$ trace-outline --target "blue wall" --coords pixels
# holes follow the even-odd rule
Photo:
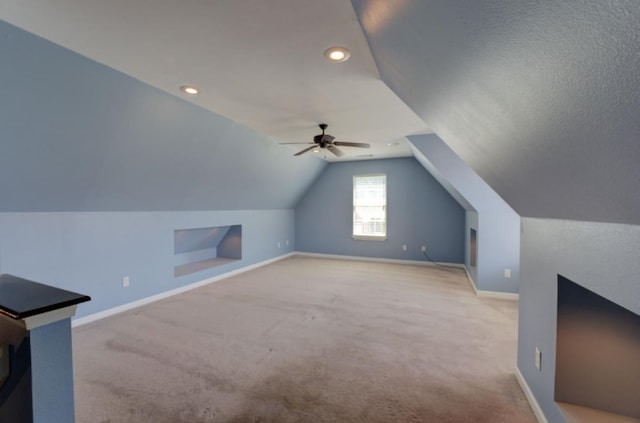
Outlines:
[[[311,156],[297,157],[270,138],[40,38],[0,21],[0,94],[0,211],[121,211],[267,209],[292,208],[326,164]]]
[[[71,320],[67,318],[56,322],[30,330],[29,335],[31,351],[31,398],[33,410],[33,423],[64,422],[71,422],[75,420],[74,412],[72,344]]]
[[[520,302],[518,367],[550,422],[565,422],[553,401],[556,297],[555,285],[558,273],[635,312],[640,308],[638,249],[640,240],[640,226],[587,222],[595,221],[639,224],[640,220],[638,193],[639,132],[637,84],[638,74],[628,70],[638,68],[637,42],[639,10],[633,1],[610,1],[604,9],[598,0],[575,2],[507,2],[499,0],[482,1],[430,2],[411,0],[393,3],[382,0],[352,0],[384,82],[496,191],[523,217],[520,251]],[[481,244],[487,235],[484,217],[489,217],[495,234],[500,235],[500,221],[478,209],[478,239]],[[533,364],[536,345],[543,351],[543,369],[538,373]],[[496,254],[496,278],[500,278],[502,254]],[[454,179],[460,173],[452,171],[446,178]],[[486,290],[478,273],[478,287]]]
[[[79,307],[78,317],[94,313],[294,251],[294,205],[326,164],[313,157],[295,157],[270,138],[33,35],[0,21],[0,223],[0,271],[90,295],[94,300]],[[242,260],[178,278],[172,274],[180,259],[174,255],[174,230],[242,224]],[[122,288],[122,276],[130,276],[131,286]]]
[[[616,303],[640,315],[640,262],[637,255],[640,250],[640,226],[632,225],[526,218],[522,218],[522,257],[519,318],[518,367],[543,410],[549,422],[560,422],[565,421],[554,402],[557,292],[557,278],[559,274],[607,299]],[[542,370],[538,371],[534,365],[534,351],[537,346],[542,352]]]
[[[294,251],[294,210],[246,210],[242,211],[145,212],[61,212],[39,213],[0,213],[0,271],[89,295],[93,301],[79,305],[77,317],[107,309],[266,260]],[[242,224],[242,260],[174,279],[174,267],[180,256],[174,256],[174,230],[179,229],[234,225]],[[122,276],[130,276],[130,287],[122,288]]]
[[[79,305],[77,316],[82,316],[107,309],[266,260],[294,250],[294,210],[238,210],[234,211],[190,212],[89,212],[67,213],[0,213],[0,271],[89,295],[93,301]],[[242,224],[242,260],[177,278],[173,276],[175,264],[173,230],[178,229],[233,225]],[[132,282],[128,288],[122,287],[122,276],[129,276]]]
[[[392,159],[361,161],[330,164],[304,196],[296,208],[296,250],[306,252],[410,260],[425,260],[419,248],[426,244],[428,255],[437,262],[464,263],[464,239],[465,211],[446,190],[413,158]],[[352,239],[352,178],[355,174],[383,173],[387,175],[388,228],[386,241],[365,241]],[[402,244],[407,244],[407,251],[402,250]]]
[[[474,228],[477,232],[477,266],[474,270],[469,264],[467,251],[466,264],[478,290],[517,293],[519,286],[520,258],[520,218],[507,203],[466,164],[435,134],[408,137],[416,157],[428,170],[448,181],[444,185],[465,200],[468,215],[466,221],[466,250],[468,250],[469,229]],[[511,269],[511,279],[504,278],[505,268]]]

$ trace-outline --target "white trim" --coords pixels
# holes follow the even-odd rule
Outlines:
[[[513,301],[519,301],[519,293],[513,293],[494,291],[478,290],[476,295],[479,297],[499,299]]]
[[[488,298],[500,299],[514,301],[519,301],[519,293],[512,293],[496,291],[481,290],[477,289],[476,285],[467,268],[464,266],[467,276],[470,285],[473,290],[475,295],[479,297]]]
[[[479,297],[518,301],[519,297],[519,293],[513,293],[494,291],[478,290],[473,281],[465,265],[459,263],[435,262],[430,262],[411,260],[394,259],[370,257],[356,256],[338,255],[319,253],[301,252],[296,250],[295,255],[322,258],[326,258],[342,260],[349,260],[364,261],[388,263],[433,266],[439,265],[458,268],[465,270],[466,275],[470,285],[473,290],[475,295]]]
[[[353,234],[351,238],[355,240],[374,241],[385,241],[387,238],[386,234],[384,235],[359,235]]]
[[[31,330],[51,323],[70,318],[76,314],[77,304],[38,314],[21,319],[23,322],[26,330]]]
[[[520,371],[518,367],[516,366],[514,373],[519,384],[526,397],[539,423],[549,423],[545,416],[540,406],[527,383]]]
[[[279,256],[197,282],[147,297],[128,303],[82,317],[71,320],[72,327],[77,327],[139,307],[213,283],[272,263],[295,255],[312,257],[376,262],[402,264],[407,264],[427,266],[433,266],[440,265],[464,269],[470,284],[476,296],[514,300],[518,300],[518,294],[487,291],[478,291],[464,264],[440,262],[436,263],[423,261],[354,256],[338,255],[318,253],[313,253],[296,251]]]
[[[440,265],[459,268],[464,268],[464,264],[439,262],[437,263],[413,260],[392,259],[386,258],[369,257],[359,256],[336,255],[330,254],[304,252],[296,251],[294,255],[320,258],[324,258],[342,260],[353,260],[358,261],[379,262],[383,263],[406,264],[432,266]]]
[[[59,321],[70,318],[75,314],[77,308],[77,304],[72,305],[22,318],[13,318],[3,314],[0,314],[0,319],[10,322],[23,330],[27,331]]]
[[[289,257],[296,253],[292,252],[269,259],[203,280],[187,285],[157,294],[115,307],[86,316],[72,320],[72,327],[76,327],[96,321],[117,314],[148,304],[179,294],[222,280],[266,265],[270,264]]]
[[[468,280],[469,283],[474,292],[475,295],[478,296],[478,290],[473,279],[466,266],[466,264],[464,267]]]
[[[352,239],[366,241],[385,241],[387,238],[388,214],[388,195],[387,175],[384,173],[377,173],[373,174],[364,174],[352,175],[352,204],[353,208],[352,223]],[[368,184],[360,184],[356,181],[368,178],[382,178],[384,182],[383,184],[377,184],[377,186],[382,185],[384,189],[384,205],[382,206],[384,213],[384,234],[379,234],[365,233],[355,234],[355,210],[359,207],[373,207],[371,206],[360,206],[356,204],[356,187],[363,185],[370,185]],[[372,206],[376,208],[380,206]]]

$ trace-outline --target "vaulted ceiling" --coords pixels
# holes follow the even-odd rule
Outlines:
[[[276,142],[310,142],[319,131],[318,123],[329,123],[328,133],[340,140],[372,143],[374,148],[369,150],[345,148],[346,159],[353,159],[360,155],[374,154],[376,158],[412,155],[404,137],[410,133],[430,133],[425,123],[380,80],[378,71],[351,3],[347,0],[185,1],[163,0],[2,0],[0,18],[149,84],[167,91],[274,138]],[[322,53],[331,46],[345,46],[351,51],[351,58],[343,63],[329,63]],[[179,91],[182,84],[193,84],[202,90],[198,96],[189,97]],[[305,146],[281,147],[292,154]],[[331,153],[327,159],[336,159]]]
[[[433,131],[450,146],[521,215],[528,216],[640,224],[640,10],[636,0],[528,1],[486,0],[352,0],[290,0],[183,2],[164,0],[2,0],[0,18],[180,97],[179,85],[190,82],[201,87],[202,94],[188,100],[272,137],[272,143],[306,141],[317,133],[316,123],[329,122],[331,134],[342,140],[373,142],[375,158],[410,155],[404,136]],[[351,60],[337,64],[326,62],[321,53],[334,44],[350,48]],[[361,150],[348,152],[347,160],[357,158]],[[298,146],[279,146],[293,154]]]
[[[531,1],[477,0],[435,1],[407,0],[393,2],[382,0],[353,0],[384,80],[429,126],[521,215],[529,216],[639,224],[640,217],[640,8],[636,0]]]

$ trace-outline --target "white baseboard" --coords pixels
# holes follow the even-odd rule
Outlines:
[[[154,302],[176,295],[222,280],[254,269],[270,264],[289,257],[296,254],[292,252],[266,260],[222,274],[200,281],[174,289],[157,294],[99,312],[72,320],[72,327],[77,327],[86,324]]]
[[[438,263],[424,261],[395,259],[382,258],[358,256],[337,255],[320,253],[314,253],[297,251],[293,254],[300,256],[346,260],[365,261],[386,263],[418,265],[429,266],[434,266],[439,265],[464,269],[466,267],[462,264],[456,263],[436,262]]]
[[[476,296],[480,297],[489,298],[500,299],[514,301],[519,301],[519,293],[512,293],[495,291],[479,290],[476,286],[466,266],[463,266],[466,272],[468,281]]]
[[[441,265],[463,269],[467,274],[467,278],[476,295],[482,297],[488,297],[514,300],[518,300],[518,294],[477,290],[477,289],[464,264],[440,262],[436,263],[422,261],[353,256],[312,253],[295,251],[219,275],[171,290],[147,297],[86,316],[78,318],[72,320],[72,327],[77,327],[86,324],[120,313],[176,295],[243,273],[269,264],[295,255],[312,257],[376,262],[430,266]]]
[[[465,270],[469,282],[476,296],[481,297],[517,301],[519,300],[519,293],[514,293],[502,292],[494,291],[478,290],[465,265],[457,263],[436,262],[438,263],[413,260],[390,259],[384,258],[367,257],[357,256],[338,255],[319,253],[314,253],[295,251],[295,255],[311,257],[336,259],[341,260],[349,260],[366,261],[388,263],[433,266],[439,265],[458,268]]]
[[[493,291],[478,290],[476,294],[477,296],[481,297],[499,299],[514,301],[519,301],[519,293],[513,293]]]
[[[467,279],[475,295],[478,296],[478,290],[475,284],[471,275],[466,267],[466,266],[464,267],[467,277]]]
[[[540,406],[527,383],[520,371],[518,367],[516,367],[514,372],[517,380],[527,399],[539,423],[549,423],[545,416]]]

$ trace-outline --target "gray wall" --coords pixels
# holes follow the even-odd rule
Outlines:
[[[640,226],[629,225],[528,218],[522,218],[521,271],[518,360],[517,364],[549,421],[560,422],[565,421],[554,402],[557,288],[557,275],[562,275],[601,296],[622,306],[635,313],[640,315],[640,262],[637,255],[640,250]],[[536,346],[543,352],[542,370],[538,371],[534,365],[534,353]]]
[[[330,164],[305,194],[296,208],[296,249],[299,251],[343,255],[412,260],[426,260],[419,249],[423,245],[427,246],[427,254],[437,262],[464,263],[464,238],[465,216],[464,210],[430,174],[413,158],[391,159],[350,162]],[[388,234],[386,241],[365,241],[352,239],[352,175],[382,173],[387,174]],[[402,244],[407,244],[407,251],[402,250]]]
[[[398,2],[383,0],[352,0],[384,82],[444,141],[521,216],[640,224],[640,181],[638,167],[640,160],[640,98],[637,93],[640,82],[640,59],[637,48],[640,31],[640,9],[636,0],[526,1],[485,0],[405,0]]]
[[[517,293],[519,288],[520,254],[520,219],[513,209],[441,140],[436,134],[409,136],[414,154],[421,163],[435,175],[446,181],[443,185],[458,197],[462,197],[461,204],[465,205],[467,212],[465,239],[465,262],[478,290]],[[470,266],[468,260],[469,237],[468,232],[471,227],[477,230],[477,265],[475,269]],[[511,269],[511,278],[504,278],[504,269]]]

